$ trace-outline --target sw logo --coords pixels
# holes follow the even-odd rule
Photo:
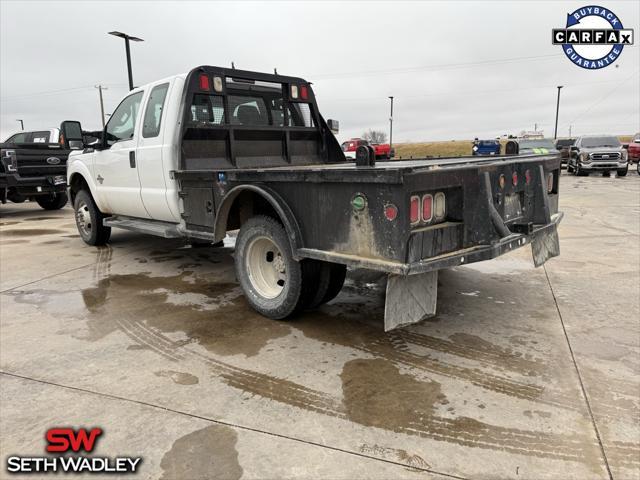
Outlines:
[[[79,429],[77,432],[70,428],[52,428],[46,432],[46,439],[49,443],[46,448],[46,452],[66,452],[70,450],[77,453],[81,450],[88,452],[92,452],[98,437],[102,434],[102,429],[98,428],[92,428],[89,433],[86,429]]]
[[[48,473],[64,472],[69,473],[109,473],[128,474],[135,473],[142,461],[142,457],[120,457],[110,458],[79,455],[81,451],[91,453],[96,448],[99,437],[104,433],[102,429],[97,427],[90,429],[80,428],[76,430],[68,427],[50,428],[45,435],[47,443],[45,450],[51,454],[66,454],[66,456],[8,456],[7,461],[7,472],[13,474]]]
[[[566,27],[562,29],[552,29],[552,44],[561,45],[567,57],[577,66],[587,69],[599,69],[611,65],[619,58],[624,46],[634,44],[634,29],[625,29],[619,17],[609,9],[599,6],[586,6],[567,14]]]

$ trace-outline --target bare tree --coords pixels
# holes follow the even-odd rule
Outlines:
[[[362,138],[370,142],[370,143],[379,144],[385,143],[387,139],[387,134],[384,132],[370,129],[362,134]]]

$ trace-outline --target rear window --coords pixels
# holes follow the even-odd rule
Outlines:
[[[33,133],[31,142],[36,143],[48,143],[49,141],[50,132],[48,131],[38,131]]]
[[[224,123],[224,112],[223,97],[215,95],[199,94],[195,94],[191,107],[191,121],[197,123],[213,125],[219,125]]]
[[[266,126],[270,124],[265,102],[262,97],[243,95],[244,96],[234,95],[229,95],[228,98],[230,114],[230,124],[235,125]]]

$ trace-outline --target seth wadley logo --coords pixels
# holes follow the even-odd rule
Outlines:
[[[554,45],[561,45],[566,55],[575,65],[587,69],[598,69],[606,67],[614,63],[620,56],[625,45],[633,45],[633,39],[634,33],[633,29],[625,29],[619,17],[606,7],[592,5],[577,9],[573,12],[567,14],[566,27],[561,29],[552,29],[552,41]]]
[[[142,457],[97,457],[78,454],[82,451],[90,453],[94,450],[99,437],[103,434],[103,430],[97,427],[90,429],[81,428],[77,430],[70,428],[50,428],[46,433],[45,438],[47,442],[46,452],[56,454],[77,454],[64,456],[21,456],[15,455],[7,457],[7,471],[12,474],[49,473],[63,472],[68,473],[107,473],[128,474],[135,473],[141,462]]]

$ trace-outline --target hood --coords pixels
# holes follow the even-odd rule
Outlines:
[[[582,147],[580,150],[585,153],[618,153],[623,151],[624,150],[622,146],[618,147]]]

